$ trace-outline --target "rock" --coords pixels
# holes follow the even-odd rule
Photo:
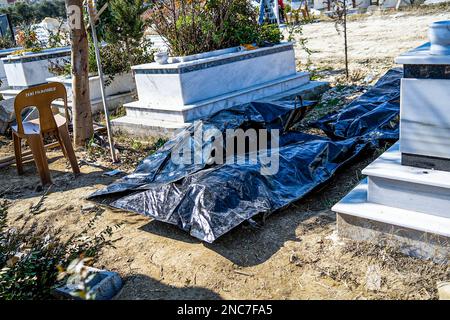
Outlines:
[[[366,76],[363,81],[364,83],[369,84],[372,82],[373,82],[373,81],[375,77],[373,74],[370,74]]]
[[[432,5],[441,3],[450,2],[450,0],[426,0],[424,3],[424,5]]]
[[[95,276],[87,285],[89,289],[89,295],[94,297],[95,300],[110,300],[119,292],[123,285],[122,280],[118,273],[114,272],[96,269],[89,267],[88,270],[89,274],[95,274]],[[82,299],[74,295],[78,287],[77,283],[73,283],[64,287],[60,287],[55,290],[55,295],[78,300]]]
[[[366,275],[366,286],[367,290],[372,291],[379,291],[381,288],[381,270],[379,266],[377,265],[370,265],[367,270]]]
[[[438,294],[440,300],[450,300],[450,282],[441,282],[437,284]]]
[[[98,207],[94,204],[85,204],[87,205],[83,205],[81,209],[84,212],[88,212],[93,211]]]
[[[0,101],[0,134],[4,134],[5,133],[7,128],[10,124],[15,119],[14,106],[14,98],[10,99]]]
[[[394,15],[391,17],[395,19],[397,18],[405,16],[405,13],[398,13]]]

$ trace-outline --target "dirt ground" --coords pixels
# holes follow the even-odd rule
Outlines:
[[[426,14],[422,12],[402,12],[387,14],[376,14],[348,22],[349,69],[353,80],[358,81],[365,80],[369,83],[374,81],[395,65],[394,60],[399,54],[418,46],[427,41],[428,25],[435,21],[450,19],[450,7],[440,13]],[[344,65],[344,43],[342,34],[338,34],[334,22],[322,22],[304,25],[302,37],[307,40],[306,47],[313,52],[310,56],[298,46],[297,55],[301,60],[300,69],[306,68],[310,59],[310,64],[309,68],[318,73],[318,77],[323,77],[330,82],[342,80]]]
[[[28,216],[42,224],[62,227],[65,234],[70,235],[84,229],[94,216],[98,216],[92,232],[100,232],[109,226],[119,226],[113,233],[113,246],[105,248],[95,266],[119,272],[126,282],[117,299],[436,299],[436,282],[450,280],[450,271],[448,267],[403,256],[396,249],[342,240],[336,237],[335,215],[329,209],[355,186],[362,177],[361,172],[382,150],[366,155],[364,159],[341,171],[328,186],[312,194],[288,208],[269,217],[262,228],[255,229],[245,225],[240,226],[211,245],[199,242],[176,228],[136,214],[91,206],[84,198],[118,178],[102,175],[117,167],[108,162],[104,156],[78,149],[77,156],[81,163],[81,175],[74,178],[64,158],[57,150],[48,153],[52,175],[55,184],[45,197],[32,163],[27,165],[25,175],[18,177],[14,167],[0,170],[0,197],[9,201],[9,223],[13,226]],[[374,80],[392,65],[392,59],[399,53],[424,42],[427,23],[449,17],[448,13],[429,16],[372,17],[350,23],[352,68],[357,67],[373,73]],[[318,23],[305,26],[304,33],[309,39],[309,45],[315,51],[311,57],[312,64],[318,68],[340,68],[338,60],[341,51],[337,41],[338,37],[332,23]],[[124,139],[119,142],[130,147],[121,151],[122,159],[128,159],[119,169],[130,171],[136,160],[151,151],[156,140],[142,141]],[[0,157],[13,154],[11,140],[0,136]],[[329,72],[322,75],[329,79],[337,75]],[[30,209],[40,202],[41,206],[31,214]]]

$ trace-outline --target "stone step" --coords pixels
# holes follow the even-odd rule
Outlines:
[[[331,209],[335,212],[375,221],[391,225],[420,231],[441,236],[450,237],[450,218],[427,214],[411,210],[407,210],[374,203],[368,201],[368,182],[366,178],[351,192]]]
[[[338,236],[359,241],[368,241],[379,244],[381,240],[385,240],[388,244],[395,245],[404,253],[422,258],[448,262],[450,246],[450,218],[427,214],[411,210],[407,210],[374,203],[368,201],[368,182],[366,178],[350,193],[331,209],[337,213]]]
[[[127,112],[127,116],[113,120],[112,123],[114,130],[121,131],[134,135],[143,136],[147,136],[151,134],[162,134],[170,137],[175,132],[180,129],[187,127],[190,123],[185,121],[183,115],[183,121],[176,110],[169,110],[165,113],[159,109],[153,109],[143,106],[137,101],[125,105]],[[307,83],[266,97],[261,100],[269,101],[291,99],[298,95],[302,95],[306,99],[310,99],[321,94],[329,88],[328,83],[311,81]],[[145,114],[143,109],[150,109],[150,112],[160,112],[160,116],[149,117],[149,114]],[[234,105],[230,103],[229,107]],[[223,105],[220,109],[224,109]]]
[[[190,125],[190,123],[183,123],[168,121],[153,120],[149,119],[141,118],[134,118],[129,116],[125,116],[111,121],[112,128],[115,133],[126,133],[135,136],[143,137],[147,137],[151,135],[158,136],[170,137],[174,135],[177,131],[181,130]]]
[[[134,92],[129,92],[127,93],[122,93],[106,97],[108,109],[111,111],[116,109],[121,106],[133,100]],[[100,97],[99,99],[94,99],[90,101],[91,103],[91,107],[92,113],[104,112],[103,101]],[[56,107],[57,107],[62,115],[64,112],[64,102],[60,100],[56,100],[51,104]],[[73,101],[68,101],[68,107],[70,111],[73,105]]]
[[[401,209],[410,210],[436,216],[450,218],[450,172],[423,169],[401,165],[401,156],[399,143],[397,143],[364,170],[363,174],[368,176],[368,200],[369,202]]]
[[[23,90],[11,89],[7,88],[9,89],[1,90],[0,93],[4,99],[9,99],[14,98]]]
[[[125,106],[127,116],[134,118],[142,118],[163,121],[169,121],[181,123],[185,122],[187,118],[187,112],[183,111],[181,106],[179,110],[172,110],[149,106],[145,103],[140,101],[135,101],[123,105]]]
[[[128,116],[135,118],[145,118],[154,120],[178,122],[183,123],[206,117],[218,111],[237,105],[259,100],[276,95],[277,95],[297,89],[299,94],[303,92],[307,93],[308,90],[314,90],[314,86],[309,85],[309,73],[300,72],[296,74],[259,85],[254,86],[209,99],[201,101],[191,105],[162,105],[152,104],[151,101],[138,101],[130,103],[124,105]],[[316,86],[324,87],[324,82],[317,82]]]

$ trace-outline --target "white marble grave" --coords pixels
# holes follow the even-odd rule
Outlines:
[[[402,79],[401,114],[401,150],[403,154],[417,155],[450,159],[450,80],[436,79]]]
[[[37,85],[47,83],[47,78],[54,76],[49,70],[50,63],[59,64],[65,64],[68,60],[70,63],[70,57],[71,51],[70,47],[60,48],[48,49],[35,53],[30,52],[19,55],[11,55],[1,58],[4,68],[9,88],[0,92],[6,98],[14,97],[22,90]]]
[[[0,79],[2,83],[1,84],[0,89],[4,89],[8,87],[8,83],[6,75],[6,73],[3,61],[1,59],[6,57],[12,53],[16,51],[22,49],[19,47],[15,47],[17,48],[11,48],[0,50]]]
[[[288,42],[273,46],[254,50],[243,50],[239,47],[226,49],[188,57],[178,57],[169,59],[169,64],[150,63],[133,67],[139,100],[125,105],[127,113],[125,117],[113,120],[113,128],[133,132],[136,123],[142,130],[146,126],[152,130],[156,128],[166,129],[181,128],[193,121],[210,115],[223,109],[257,100],[297,88],[309,83],[310,79],[309,74],[305,72],[297,72],[293,44]]]
[[[105,87],[105,92],[109,109],[113,109],[120,105],[132,101],[136,86],[131,72],[115,75],[113,78]],[[103,105],[100,87],[100,80],[98,76],[89,76],[90,99],[92,112],[95,113],[103,111]],[[52,77],[45,79],[49,82],[58,82],[63,84],[66,88],[68,96],[68,105],[70,109],[72,106],[73,95],[72,84],[72,77]],[[63,108],[63,102],[59,101],[55,101],[54,104],[59,107]],[[107,75],[104,79],[108,80]]]
[[[405,253],[419,257],[448,263],[450,255],[450,179],[450,55],[434,54],[429,43],[397,57],[396,62],[404,65],[404,77],[401,84],[400,141],[364,170],[363,174],[369,176],[347,196],[332,208],[337,213],[338,233],[341,237],[389,244],[400,247]]]

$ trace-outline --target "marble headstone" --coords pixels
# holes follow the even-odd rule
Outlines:
[[[450,20],[431,24],[430,39],[442,43],[436,48],[436,44],[432,42],[428,43],[402,55],[396,59],[397,64],[404,64],[404,78],[401,85],[401,117],[400,134],[402,161],[403,165],[432,169],[450,171]],[[447,32],[442,32],[441,27],[438,36],[433,36],[433,25],[448,26]],[[444,49],[447,42],[449,46],[448,50]],[[447,41],[442,37],[449,37]]]

